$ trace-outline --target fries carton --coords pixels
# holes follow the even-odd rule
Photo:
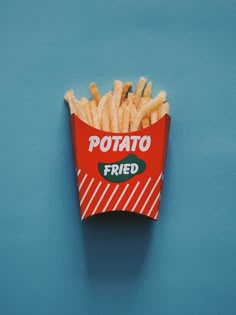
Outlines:
[[[81,218],[83,219],[96,214],[113,211],[125,211],[140,214],[151,218],[157,221],[160,202],[160,197],[162,185],[171,117],[167,114],[154,124],[144,129],[127,133],[119,133],[105,132],[90,126],[82,121],[74,114],[70,115],[73,147],[77,175],[78,195],[80,204]]]

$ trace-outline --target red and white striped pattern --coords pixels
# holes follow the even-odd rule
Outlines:
[[[139,181],[135,183],[135,185],[128,183],[119,183],[119,184],[102,181],[98,181],[94,178],[90,178],[86,172],[84,175],[80,168],[77,173],[78,187],[78,191],[80,199],[81,212],[82,214],[81,219],[83,219],[94,214],[109,211],[121,210],[125,211],[129,211],[145,215],[154,219],[157,219],[158,211],[160,200],[160,193],[162,178],[162,173],[156,178],[152,178],[150,177],[144,181]]]
[[[96,211],[100,204],[103,199],[103,198],[105,195],[110,186],[110,184],[108,184],[103,192],[96,205],[91,215],[93,215],[97,212]]]
[[[119,187],[119,185],[116,185],[115,189],[112,191],[112,193],[109,198],[106,204],[105,205],[104,209],[101,211],[104,212],[108,209],[107,208],[111,201],[116,192]]]
[[[85,174],[83,177],[83,178],[79,185],[79,191],[81,189],[83,185],[85,180],[87,179],[85,178],[89,175]]]
[[[137,182],[136,185],[130,195],[127,201],[124,206],[123,211],[126,209],[127,209],[127,207],[134,194],[140,183],[141,182]]]
[[[156,181],[148,196],[143,205],[140,211],[141,215],[142,214],[149,200],[153,194],[153,193],[161,178],[162,174],[162,172]],[[159,194],[158,197],[159,199]]]
[[[118,209],[117,207],[118,207],[126,191],[129,186],[129,184],[127,184],[122,192],[113,208],[112,211],[114,211]]]
[[[151,178],[148,178],[147,182],[146,182],[144,187],[143,188],[136,201],[131,211],[133,212],[136,208],[136,207],[143,195],[145,191],[151,180]]]

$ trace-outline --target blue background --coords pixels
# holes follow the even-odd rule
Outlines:
[[[236,178],[236,39],[236,0],[223,0],[137,1],[133,0],[101,1],[62,0],[56,1],[0,0],[0,96],[1,100],[0,135],[0,310],[0,315],[55,314],[128,315],[155,314],[236,314],[236,211],[235,200]],[[64,91],[74,87],[77,96],[89,96],[88,83],[94,79],[103,93],[111,88],[114,79],[137,81],[141,74],[153,80],[154,90],[167,89],[172,113],[172,123],[159,223],[141,217],[121,215],[99,217],[80,223],[68,112],[63,100]]]

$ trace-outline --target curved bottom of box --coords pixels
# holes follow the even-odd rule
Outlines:
[[[100,212],[96,212],[95,214],[86,216],[84,217],[81,216],[81,221],[86,220],[90,218],[102,216],[107,215],[105,216],[115,214],[120,215],[124,214],[125,215],[130,215],[130,216],[134,215],[138,217],[145,217],[148,219],[158,221],[158,212],[160,211],[155,209],[155,215],[153,214],[149,215],[149,214],[137,212],[129,210],[108,210]]]

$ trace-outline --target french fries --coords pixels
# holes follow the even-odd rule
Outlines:
[[[167,102],[163,103],[160,107],[158,112],[159,116],[159,119],[161,119],[164,115],[169,113],[170,109],[169,103]]]
[[[103,96],[101,98],[98,104],[98,118],[101,123],[102,120],[102,114],[106,103],[109,96],[110,95],[112,94],[110,93],[108,93]]]
[[[138,130],[140,123],[144,117],[147,113],[154,110],[158,110],[162,104],[166,101],[166,92],[162,91],[157,95],[157,97],[152,100],[140,108],[140,109],[134,119],[130,127],[130,132]]]
[[[100,93],[95,83],[93,81],[91,84],[90,82],[89,88],[92,95],[97,105],[98,105],[101,95],[100,97]]]
[[[127,94],[131,88],[132,86],[132,82],[125,82],[122,89],[121,102],[122,103],[125,101]]]
[[[151,115],[151,124],[153,124],[157,122],[158,120],[158,111],[156,110],[154,110],[152,111],[150,117]]]
[[[109,132],[110,130],[110,118],[109,114],[110,112],[109,107],[111,99],[111,95],[110,93],[107,97],[103,110],[101,118],[101,126],[103,131]]]
[[[81,98],[80,103],[81,101],[82,108],[85,114],[85,116],[87,120],[89,125],[93,125],[92,115],[91,112],[91,108],[90,103],[87,98]]]
[[[137,109],[138,111],[140,107],[140,103],[139,105],[141,99],[144,88],[147,81],[147,79],[143,77],[141,77],[138,82],[136,87],[134,93],[135,98],[134,99],[135,105]]]
[[[98,119],[98,113],[96,104],[95,100],[91,100],[93,101],[90,101],[90,105],[92,117],[93,124],[94,128],[100,129],[100,123]]]
[[[148,83],[145,88],[143,92],[143,96],[146,97],[151,97],[152,93],[152,82],[148,82]]]
[[[142,122],[142,129],[146,128],[150,126],[150,122],[149,119],[150,121],[149,113],[145,113],[147,114],[143,117]],[[148,97],[142,97],[140,101],[140,108],[144,107],[146,103],[147,104],[150,100],[150,98]]]
[[[82,104],[76,99],[74,95],[74,91],[72,90],[68,90],[70,91],[67,91],[64,97],[64,99],[68,102],[71,114],[75,114],[83,121],[88,124],[88,119],[87,121],[86,115],[82,107]]]
[[[97,129],[100,129],[107,132],[120,133],[134,132],[138,130],[147,128],[156,122],[171,111],[169,104],[166,100],[167,95],[165,91],[159,92],[156,97],[152,98],[152,81],[147,83],[147,79],[141,76],[134,90],[134,93],[130,92],[132,86],[132,82],[126,82],[123,84],[120,80],[115,80],[114,83],[113,91],[110,91],[102,96],[101,95],[95,83],[93,82],[88,86],[92,96],[92,100],[82,97],[79,101],[75,96],[73,90],[68,90],[63,97],[69,106],[71,115],[73,114],[77,116],[85,123]]]

